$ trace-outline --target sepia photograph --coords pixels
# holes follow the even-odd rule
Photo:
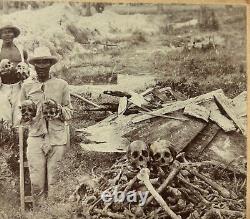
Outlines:
[[[0,5],[0,219],[174,219],[246,219],[247,193],[247,40],[247,4],[230,4],[138,3],[129,3],[73,1],[23,1],[1,0]]]

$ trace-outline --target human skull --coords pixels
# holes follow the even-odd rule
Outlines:
[[[35,103],[34,102],[30,100],[27,100],[23,102],[21,106],[22,120],[25,122],[31,121],[36,115],[37,108]]]
[[[43,103],[43,115],[46,120],[51,120],[57,117],[60,113],[60,109],[58,108],[58,104],[53,100],[49,100]]]
[[[20,79],[23,80],[27,79],[30,75],[30,70],[28,64],[24,62],[20,62],[16,67],[17,74],[18,74]]]
[[[150,160],[149,151],[147,146],[146,143],[140,140],[135,140],[137,141],[133,141],[129,146],[127,152],[127,157],[129,162],[132,167],[137,168],[147,167],[147,165]]]
[[[153,142],[150,147],[150,152],[153,160],[153,164],[155,165],[162,166],[166,166],[171,164],[174,160],[176,156],[176,152],[175,151],[172,147],[170,142],[166,140],[158,140],[154,142]]]
[[[2,72],[6,73],[11,71],[14,67],[13,63],[10,62],[9,59],[2,59],[0,63],[0,72]]]

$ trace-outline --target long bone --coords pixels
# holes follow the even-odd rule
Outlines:
[[[188,186],[193,188],[197,190],[201,193],[207,195],[209,194],[209,192],[203,189],[198,187],[199,186],[194,185],[186,180],[182,175],[178,175],[177,177],[180,181]]]
[[[193,169],[188,168],[187,170],[192,174],[197,177],[201,179],[208,184],[213,188],[219,192],[224,198],[230,198],[231,196],[230,192],[225,188],[221,186],[215,182],[205,176],[201,174],[197,171]],[[184,161],[185,164],[186,163],[187,165],[188,162],[183,155],[182,157]],[[186,164],[182,165],[184,166]]]
[[[154,188],[151,183],[149,179],[149,175],[150,171],[148,168],[142,168],[138,174],[137,177],[139,180],[143,181],[145,185],[149,191],[156,200],[160,205],[172,219],[181,219],[181,217],[175,214],[170,208],[164,200]]]
[[[203,175],[194,170],[189,170],[191,173],[201,179],[207,183],[216,190],[225,198],[230,198],[231,196],[230,192],[225,188],[221,186],[215,182]]]
[[[173,167],[167,178],[165,180],[161,185],[156,191],[159,193],[161,193],[168,185],[174,178],[180,170],[182,166],[181,165],[177,160],[175,160],[172,166],[173,166]],[[152,196],[150,196],[147,200],[145,204],[145,206],[146,206],[152,201],[154,197]]]

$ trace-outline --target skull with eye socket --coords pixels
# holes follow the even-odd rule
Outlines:
[[[28,64],[24,62],[20,62],[16,67],[16,71],[18,75],[18,76],[22,81],[26,79],[30,76],[30,70]]]
[[[137,141],[133,141],[129,146],[127,152],[127,156],[129,163],[132,167],[136,169],[140,169],[147,166],[150,160],[149,151],[147,146],[146,143],[140,140],[135,140]]]
[[[0,73],[3,74],[10,73],[14,68],[13,62],[12,64],[9,60],[10,59],[2,59],[0,63]]]
[[[22,120],[23,122],[27,122],[32,121],[32,120],[36,115],[37,107],[35,103],[31,100],[26,100],[22,103],[21,108]]]
[[[167,166],[169,165],[175,160],[176,156],[176,152],[173,148],[170,141],[165,140],[157,140],[150,145],[150,153],[153,160],[153,165],[160,166]]]
[[[61,110],[56,102],[56,101],[50,99],[50,100],[47,101],[43,103],[43,117],[47,120],[51,120],[59,117],[61,113]]]

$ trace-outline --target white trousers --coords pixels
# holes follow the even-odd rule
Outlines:
[[[21,117],[21,112],[19,108],[19,102],[21,87],[20,83],[15,83],[17,84],[2,84],[0,87],[0,98],[1,102],[0,107],[0,120],[4,120],[11,124],[11,125],[16,126],[19,124]]]
[[[46,138],[40,137],[28,137],[27,144],[28,142],[27,152],[27,156],[29,167],[30,176],[32,189],[32,195],[35,202],[40,200],[44,196],[45,192],[45,188],[48,188],[48,197],[53,196],[54,192],[54,186],[57,181],[58,177],[58,168],[60,168],[60,163],[62,159],[66,149],[65,145],[60,145],[48,147],[47,143]],[[50,148],[49,152],[46,148]],[[46,149],[46,151],[43,150]],[[47,181],[47,186],[46,184]]]

